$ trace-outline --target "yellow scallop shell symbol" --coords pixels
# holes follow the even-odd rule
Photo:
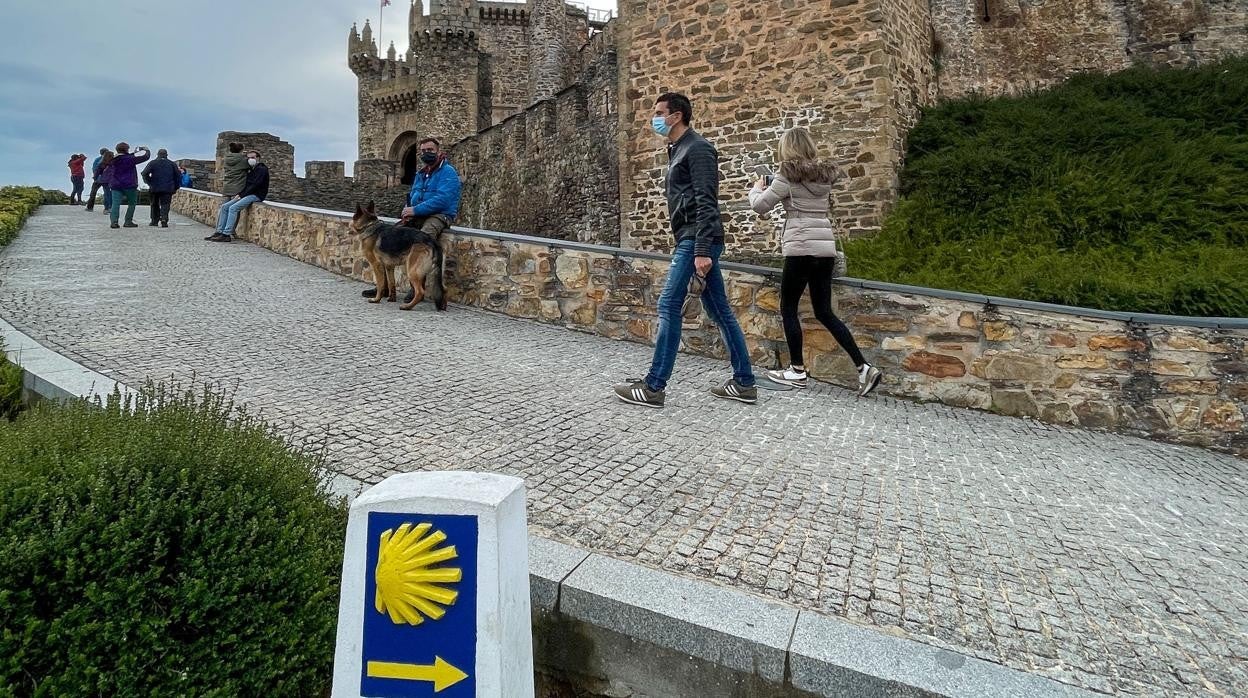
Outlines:
[[[378,562],[375,571],[376,594],[375,607],[379,613],[387,614],[395,624],[420,625],[426,616],[436,621],[445,615],[444,607],[452,605],[458,596],[457,592],[440,585],[462,581],[462,570],[456,567],[432,567],[458,557],[454,545],[438,547],[448,537],[441,531],[433,531],[430,523],[415,525],[404,523],[396,529],[387,529],[380,537]]]

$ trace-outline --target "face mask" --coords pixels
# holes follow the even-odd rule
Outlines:
[[[671,126],[666,122],[666,117],[660,116],[654,116],[652,119],[652,125],[653,129],[658,135],[666,137],[671,132]]]
[[[247,162],[248,162],[249,166],[254,168],[258,163],[259,162],[258,160],[254,158],[250,158]]]
[[[422,152],[420,156],[420,161],[426,165],[432,165],[437,161],[438,157],[437,153],[429,152]]]

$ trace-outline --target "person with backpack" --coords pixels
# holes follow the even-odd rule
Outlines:
[[[748,195],[750,206],[762,216],[779,204],[785,206],[786,218],[782,239],[784,262],[780,293],[780,307],[785,337],[789,348],[790,366],[786,369],[768,371],[767,377],[774,382],[799,388],[806,387],[808,378],[803,355],[803,332],[798,313],[800,299],[808,286],[815,316],[829,331],[853,361],[858,371],[859,397],[866,396],[878,387],[882,376],[881,370],[867,363],[849,330],[831,309],[833,270],[837,249],[833,226],[829,218],[829,199],[833,183],[840,177],[841,171],[833,162],[819,160],[816,144],[808,130],[797,126],[785,132],[779,142],[780,171],[769,184],[766,176],[760,178]]]

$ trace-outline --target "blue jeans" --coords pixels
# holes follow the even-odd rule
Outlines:
[[[256,195],[248,195],[236,201],[231,198],[226,200],[219,206],[216,230],[226,235],[233,235],[240,213],[247,207],[260,200]]]
[[[682,318],[681,310],[691,278],[694,273],[694,239],[687,239],[677,244],[666,282],[658,303],[659,327],[652,364],[644,381],[651,390],[663,390],[670,378],[680,343]],[[706,287],[702,296],[703,306],[720,331],[728,351],[736,382],[743,386],[753,386],[755,381],[743,332],[729,303],[718,260],[724,249],[723,243],[713,245],[711,252],[712,266],[706,278]]]

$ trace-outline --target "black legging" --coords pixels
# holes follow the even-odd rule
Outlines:
[[[828,257],[799,256],[785,256],[781,286],[781,314],[792,365],[804,366],[802,329],[798,314],[799,301],[808,284],[815,316],[831,333],[857,367],[861,367],[865,361],[850,331],[831,309],[831,296],[834,258]]]

